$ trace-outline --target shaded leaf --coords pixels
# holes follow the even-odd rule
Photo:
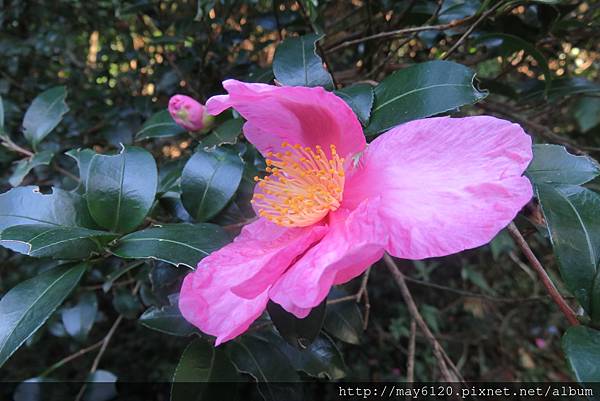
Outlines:
[[[234,399],[230,396],[236,391],[233,383],[223,386],[218,383],[240,381],[236,371],[222,348],[216,348],[203,339],[196,339],[190,343],[183,353],[176,368],[172,381],[171,396],[171,401],[191,401],[224,399]],[[217,384],[211,386],[211,382],[216,382]]]
[[[369,120],[374,99],[374,94],[373,87],[368,84],[357,84],[335,91],[335,94],[344,100],[352,109],[363,125],[367,125]]]
[[[114,400],[118,394],[116,386],[117,377],[111,372],[104,370],[98,370],[88,375],[86,380],[88,384],[83,396],[83,401],[107,401]]]
[[[583,384],[590,384],[595,387],[597,395],[600,390],[597,385],[600,381],[600,331],[584,326],[571,326],[562,337],[562,347],[570,367],[577,381]]]
[[[279,305],[271,301],[267,305],[267,310],[277,330],[286,341],[293,346],[302,349],[306,349],[318,336],[324,321],[326,305],[326,299],[321,304],[311,310],[308,316],[302,319],[298,318],[284,309]]]
[[[324,67],[321,59],[316,53],[316,45],[318,41],[322,36],[317,34],[310,34],[298,37],[287,37],[277,48],[273,60],[273,70],[276,80],[285,86],[309,86],[307,87],[321,86],[329,89],[333,88],[333,81],[331,76]]]
[[[562,184],[579,185],[590,181],[600,174],[600,167],[596,161],[586,156],[576,156],[568,153],[564,146],[551,144],[533,145],[533,160],[527,169],[526,174],[535,184]]]
[[[237,143],[238,138],[242,131],[242,127],[244,123],[244,119],[229,119],[213,130],[211,134],[207,136],[202,140],[201,145],[204,149],[209,150],[213,149],[224,144],[233,144]]]
[[[177,336],[188,336],[197,332],[196,328],[184,319],[177,305],[170,305],[159,308],[155,307],[150,307],[140,316],[139,320],[141,324],[151,329],[167,334]]]
[[[150,153],[143,149],[136,147],[124,146],[120,154],[112,156],[96,155],[91,160],[86,186],[87,190],[87,202],[90,213],[99,225],[112,231],[119,232],[127,232],[132,230],[143,222],[153,203],[156,194],[158,179],[157,167],[154,159]]]
[[[63,266],[52,269],[20,283],[11,289],[0,301],[0,319],[2,323],[0,327],[0,366],[38,329],[39,329],[70,293],[80,280],[87,267],[86,263],[73,266]]]
[[[593,294],[594,281],[597,275],[597,267],[600,260],[600,221],[597,217],[600,209],[600,196],[594,192],[585,188],[576,186],[566,186],[555,188],[548,185],[537,185],[537,195],[548,226],[548,230],[554,251],[559,263],[561,275],[567,286],[583,307],[596,321],[600,321],[600,308],[592,308],[593,297],[600,298],[600,293]]]
[[[114,288],[113,306],[117,312],[123,316],[128,319],[133,319],[137,318],[142,309],[142,306],[137,296],[130,291],[126,289],[121,287]]]
[[[562,101],[565,97],[580,94],[585,94],[600,93],[600,84],[588,80],[580,77],[575,77],[573,78],[565,78],[553,79],[549,88],[546,88],[545,81],[536,80],[523,91],[522,97],[522,101],[542,100],[546,99],[551,102]]]
[[[154,227],[130,234],[121,238],[113,252],[117,256],[125,258],[150,258],[160,260],[177,266],[182,264],[194,268],[201,259],[230,242],[230,238],[222,228],[213,224],[203,223],[205,224],[174,224]]]
[[[327,304],[326,316],[324,323],[324,327],[327,332],[342,341],[352,344],[359,344],[363,329],[363,323],[361,311],[355,301],[348,301]],[[330,301],[347,296],[346,292],[338,288],[333,288],[328,298]]]
[[[174,136],[187,131],[184,128],[175,123],[168,110],[163,110],[156,113],[147,120],[139,131],[135,135],[136,140],[141,140],[149,138],[166,137]]]
[[[86,193],[86,182],[88,177],[89,167],[92,159],[97,153],[90,149],[72,149],[64,153],[68,156],[74,159],[77,163],[79,170],[79,175],[80,181],[78,187],[74,190],[79,193]]]
[[[35,257],[52,257],[58,259],[82,259],[87,257],[93,252],[99,252],[102,244],[98,241],[106,242],[118,236],[112,233],[77,227],[58,226],[43,224],[28,224],[9,227],[0,233],[0,245],[20,253]]]
[[[213,217],[224,208],[234,195],[240,183],[243,171],[243,163],[239,156],[233,149],[222,147],[209,151],[198,149],[185,166],[181,179],[181,201],[188,212],[196,221],[205,221]]]
[[[584,96],[577,100],[574,106],[574,110],[573,114],[581,131],[583,132],[587,132],[600,124],[600,97],[594,97]]]
[[[49,165],[53,158],[54,154],[52,151],[41,151],[43,152],[36,153],[30,158],[20,160],[17,165],[13,173],[9,179],[10,185],[14,187],[19,186],[23,180],[32,169],[38,166],[43,165]]]
[[[63,116],[69,109],[65,101],[67,94],[65,86],[59,86],[47,90],[36,97],[26,112],[23,122],[24,136],[31,143],[34,148],[59,124]]]
[[[462,65],[447,61],[432,61],[414,65],[395,72],[383,80],[374,90],[375,98],[370,122],[366,129],[367,135],[374,135],[405,122],[431,116],[449,111],[465,105],[472,104],[484,98],[488,93],[479,91],[473,84],[474,76],[473,71]]]

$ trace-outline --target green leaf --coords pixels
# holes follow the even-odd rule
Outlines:
[[[230,242],[228,234],[220,227],[213,224],[204,223],[202,224],[175,224],[153,227],[124,236],[119,241],[116,247],[112,252],[116,255],[123,258],[150,258],[160,260],[177,266],[186,265],[193,269],[201,259]]]
[[[352,109],[363,125],[367,125],[370,117],[374,99],[374,94],[373,87],[368,84],[357,84],[335,91],[334,93],[345,101]]]
[[[67,94],[65,86],[59,86],[47,90],[36,97],[26,112],[23,122],[24,136],[32,145],[35,149],[40,142],[59,124],[65,114],[69,109],[65,101]]]
[[[133,319],[137,318],[143,307],[142,306],[139,298],[130,291],[126,289],[121,287],[114,288],[113,302],[113,306],[116,311],[123,316],[128,319]]]
[[[0,137],[5,136],[6,134],[4,127],[5,125],[5,117],[3,100],[1,96],[0,97]]]
[[[276,49],[273,61],[273,70],[276,80],[283,85],[290,86],[309,86],[307,87],[321,86],[329,89],[333,88],[333,81],[331,76],[324,67],[321,59],[316,53],[316,45],[323,35],[313,34],[296,37],[287,37]]]
[[[266,341],[253,337],[246,336],[238,339],[229,345],[229,355],[238,372],[249,374],[258,384],[259,391],[265,400],[270,401],[276,401],[284,399],[293,399],[297,398],[289,384],[291,382],[297,382],[299,378],[294,368],[290,363],[287,357],[274,345]]]
[[[526,102],[536,100],[542,100],[546,99],[551,102],[562,101],[565,97],[580,94],[587,94],[600,93],[600,84],[588,80],[580,77],[573,78],[567,78],[553,79],[549,88],[546,88],[545,81],[537,80],[524,91],[521,100]]]
[[[206,221],[213,217],[224,208],[234,195],[241,181],[243,170],[243,163],[239,156],[233,149],[221,147],[211,151],[198,149],[185,166],[181,178],[181,197],[184,207],[193,218],[198,221]]]
[[[82,294],[77,304],[70,308],[62,309],[61,314],[62,322],[65,329],[68,334],[79,342],[84,342],[86,339],[95,321],[98,308],[96,295],[92,292],[87,292]]]
[[[600,307],[600,292],[593,295],[594,281],[597,277],[597,267],[600,260],[600,221],[597,216],[600,211],[600,196],[594,192],[585,188],[576,186],[565,186],[557,188],[547,185],[537,185],[537,193],[547,225],[553,248],[558,261],[562,277],[570,291],[574,294],[581,305],[592,317],[596,321],[600,321],[600,308],[592,307],[593,302]]]
[[[568,362],[573,373],[577,381],[583,384],[593,384],[596,388],[596,394],[598,394],[598,382],[600,382],[600,331],[584,326],[571,326],[562,337],[562,346]]]
[[[522,50],[533,58],[544,72],[544,77],[549,86],[551,79],[551,75],[546,58],[535,45],[517,36],[504,33],[491,33],[480,36],[473,44],[478,45],[482,44],[489,48],[494,48],[498,50],[501,55],[507,57],[518,51]]]
[[[86,186],[87,190],[87,203],[91,214],[98,224],[112,231],[119,232],[127,232],[132,230],[142,223],[153,204],[157,189],[158,175],[155,161],[151,154],[142,148],[128,146],[124,146],[120,154],[112,156],[96,155],[91,160]]]
[[[57,259],[84,259],[94,252],[99,252],[101,248],[101,242],[106,242],[117,237],[117,234],[78,227],[57,226],[45,224],[27,224],[9,227],[0,233],[0,245],[23,254],[34,257],[51,257]]]
[[[236,399],[233,397],[236,387],[233,383],[223,386],[218,383],[236,382],[240,380],[233,366],[222,348],[216,348],[203,339],[196,339],[189,344],[182,354],[173,376],[171,392],[171,401],[192,401],[224,399]],[[211,386],[211,382],[217,383]],[[191,383],[195,383],[192,387]]]
[[[285,354],[290,362],[297,371],[301,371],[313,377],[323,379],[334,380],[338,380],[346,376],[345,370],[347,369],[342,356],[338,348],[329,336],[323,334],[318,337],[305,349],[299,349],[294,347],[283,341],[277,336],[273,334],[269,339],[278,345],[279,349]]]
[[[404,122],[427,117],[446,112],[468,104],[472,104],[484,98],[488,93],[480,91],[473,86],[474,76],[473,71],[462,65],[447,61],[432,61],[414,65],[398,71],[385,78],[374,90],[375,98],[370,122],[366,129],[367,135],[374,135]]]
[[[550,184],[555,185],[559,184],[580,185],[590,181],[600,174],[600,167],[596,161],[586,156],[576,156],[568,153],[564,146],[549,144],[533,145],[533,160],[527,169],[526,174],[535,184]]]
[[[39,188],[34,186],[14,188],[7,192],[0,195],[0,232],[9,227],[18,225],[31,224],[42,224],[58,226],[83,227],[96,227],[88,211],[84,201],[79,195],[54,188],[51,194],[43,194],[39,192]]]
[[[242,131],[242,127],[244,123],[244,119],[231,119],[226,121],[218,127],[213,130],[213,132],[202,140],[201,145],[205,150],[211,150],[224,144],[228,144],[232,145],[237,143],[238,138]]]
[[[86,192],[86,182],[88,177],[89,167],[92,159],[97,153],[90,149],[73,149],[64,153],[76,161],[79,169],[79,174],[80,182],[78,186],[75,191],[82,194]]]
[[[40,328],[49,317],[70,293],[77,284],[86,270],[87,264],[79,264],[74,266],[63,266],[52,269],[20,283],[11,289],[0,301],[0,343],[0,366],[2,366],[6,361],[36,330]]]
[[[189,336],[197,332],[196,328],[184,319],[177,305],[169,305],[159,308],[155,307],[151,307],[144,312],[140,317],[139,320],[142,325],[154,330],[167,334],[177,336]]]
[[[19,186],[28,173],[34,168],[41,165],[49,165],[54,155],[53,151],[43,151],[35,154],[30,158],[23,159],[17,163],[17,165],[13,173],[9,179],[10,185],[14,187]]]
[[[170,191],[174,191],[179,192],[179,188],[182,171],[184,166],[187,161],[186,159],[179,159],[169,162],[168,162],[161,166],[159,170],[158,177],[159,182],[157,192],[158,194],[162,195]]]
[[[267,305],[267,310],[277,330],[286,341],[293,346],[302,349],[306,349],[318,336],[324,321],[326,305],[325,299],[321,304],[311,310],[308,316],[302,319],[298,318],[284,309],[279,305],[271,301]]]
[[[167,109],[156,113],[147,120],[136,134],[136,140],[141,140],[149,138],[166,137],[174,136],[187,131],[175,122]]]
[[[327,332],[342,341],[351,344],[359,344],[363,329],[363,322],[362,315],[358,306],[353,300],[333,303],[327,305],[326,315],[324,323],[324,327]],[[346,292],[338,288],[333,288],[327,300],[332,301],[349,295]]]
[[[600,124],[600,97],[595,97],[585,96],[578,99],[574,106],[574,110],[573,114],[581,131],[585,133],[589,131]]]

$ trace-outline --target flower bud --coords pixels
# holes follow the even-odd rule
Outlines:
[[[170,98],[168,107],[169,113],[177,124],[190,131],[200,131],[207,126],[207,123],[212,120],[212,116],[205,114],[205,106],[189,96],[181,95],[176,95]]]

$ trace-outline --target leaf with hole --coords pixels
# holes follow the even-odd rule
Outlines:
[[[18,162],[14,171],[9,180],[10,185],[14,187],[19,186],[30,171],[36,167],[43,165],[49,165],[53,158],[54,154],[52,151],[41,151],[43,152],[36,153],[30,158],[23,159]]]
[[[570,153],[566,150],[564,146],[551,144],[539,144],[533,146],[533,160],[527,169],[526,174],[535,185],[543,184],[558,185],[566,184],[573,185],[580,185],[592,180],[600,174],[600,167],[595,160],[587,156],[577,156]]]

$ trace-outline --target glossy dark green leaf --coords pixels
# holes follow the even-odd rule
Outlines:
[[[277,335],[268,336],[270,341],[278,345],[279,349],[285,354],[290,362],[297,371],[301,371],[313,377],[322,379],[335,380],[339,380],[345,376],[346,366],[339,350],[330,337],[323,333],[317,338],[305,349],[298,349],[281,340]]]
[[[573,114],[581,131],[583,132],[587,132],[600,124],[600,97],[584,96],[577,100],[574,106],[574,110]]]
[[[383,80],[374,90],[375,98],[369,124],[366,129],[367,135],[374,135],[405,122],[447,112],[465,105],[472,104],[484,98],[488,93],[480,91],[473,85],[474,73],[467,67],[450,61],[432,61],[414,65],[395,72]]]
[[[37,329],[38,330],[70,293],[80,280],[87,267],[86,263],[73,266],[63,266],[52,269],[20,283],[11,289],[0,301],[0,351],[0,367]]]
[[[551,75],[546,58],[535,45],[517,36],[505,33],[490,33],[478,37],[474,44],[477,45],[482,44],[489,48],[496,49],[501,56],[507,57],[518,51],[522,50],[533,58],[544,72],[546,82],[551,82]]]
[[[233,145],[233,144],[237,143],[238,138],[242,131],[242,127],[244,123],[244,119],[229,119],[213,130],[211,134],[210,134],[202,140],[201,145],[204,149],[209,150],[222,145],[227,144]]]
[[[78,227],[59,226],[44,224],[28,224],[9,227],[0,233],[0,245],[20,253],[34,257],[52,257],[56,259],[83,259],[87,257],[93,252],[99,252],[102,244],[118,236],[112,233]]]
[[[127,232],[132,230],[142,223],[153,204],[157,189],[158,175],[155,161],[151,154],[142,148],[125,146],[118,155],[109,156],[103,155],[96,155],[91,159],[86,186],[87,190],[87,202],[90,213],[99,225],[112,231],[119,232]]]
[[[159,182],[158,186],[157,193],[162,195],[170,191],[179,191],[180,180],[182,172],[184,166],[187,161],[186,159],[180,159],[167,163],[163,165],[159,168],[158,178]]]
[[[230,242],[230,236],[220,227],[213,224],[203,223],[205,224],[174,224],[154,227],[130,234],[121,238],[113,252],[117,256],[125,258],[152,258],[176,265],[184,265],[194,268],[201,259]]]
[[[19,186],[28,173],[34,168],[38,166],[45,165],[49,165],[54,155],[53,151],[43,151],[33,155],[31,158],[22,159],[22,160],[18,162],[14,171],[9,180],[10,185],[14,187]]]
[[[367,125],[370,117],[374,99],[374,94],[373,87],[368,84],[357,84],[335,91],[335,94],[344,100],[352,109],[363,125]]]
[[[224,386],[217,383],[240,381],[236,371],[222,348],[217,348],[203,339],[196,339],[190,343],[183,353],[176,368],[172,381],[171,396],[171,401],[192,401],[224,399],[234,399],[231,395],[236,390],[233,383]],[[216,382],[216,385],[211,385],[211,382]]]
[[[135,140],[141,140],[149,138],[166,137],[174,136],[187,131],[184,128],[175,123],[168,110],[164,110],[156,113],[145,122],[140,130],[136,133]]]
[[[0,137],[4,136],[6,135],[5,128],[5,120],[4,105],[2,97],[0,95]]]
[[[84,342],[86,339],[95,321],[98,308],[97,299],[95,293],[91,292],[86,292],[80,296],[78,303],[72,307],[61,310],[61,319],[66,332],[75,339],[80,342]]]
[[[600,298],[600,293],[593,294],[594,280],[597,275],[598,263],[600,259],[600,220],[598,216],[600,209],[600,196],[596,193],[580,186],[565,186],[557,188],[547,185],[537,185],[537,193],[548,227],[551,242],[559,264],[561,275],[567,286],[583,307],[596,321],[600,321],[600,310],[591,307],[595,297]]]
[[[298,318],[284,309],[279,305],[270,300],[267,306],[267,310],[275,326],[283,338],[290,344],[295,347],[302,349],[306,349],[318,336],[324,321],[326,305],[325,299],[320,305],[312,309],[308,316],[302,319]]]
[[[527,169],[526,174],[535,184],[551,184],[555,185],[559,184],[580,185],[590,181],[600,174],[600,167],[596,161],[586,156],[576,156],[567,152],[564,146],[551,144],[533,145],[533,160]]]
[[[63,116],[69,109],[65,101],[67,94],[66,88],[63,86],[49,89],[37,96],[27,110],[23,122],[23,130],[25,138],[31,143],[34,148],[59,124]]]
[[[94,228],[95,224],[90,216],[84,201],[79,195],[56,188],[53,189],[51,194],[41,194],[38,187],[32,186],[14,188],[7,192],[0,195],[0,232],[10,226],[29,224],[44,224],[57,226],[86,227]]]
[[[74,159],[77,163],[79,171],[79,175],[80,181],[75,191],[79,193],[85,193],[86,189],[86,183],[88,175],[89,167],[92,159],[97,153],[90,149],[73,149],[64,153]]]
[[[141,324],[151,329],[167,334],[177,336],[188,336],[197,332],[196,328],[185,320],[181,314],[177,305],[169,305],[159,308],[155,307],[151,307],[148,309],[140,316],[139,320]]]
[[[351,344],[359,344],[363,329],[363,321],[361,312],[355,301],[347,301],[331,303],[327,305],[324,327],[327,332],[342,341]],[[331,301],[350,295],[338,288],[333,288],[327,300]]]
[[[584,326],[571,326],[562,337],[562,347],[568,362],[576,380],[581,383],[594,383],[597,387],[600,380],[600,331]]]
[[[275,345],[261,339],[248,336],[244,336],[229,344],[229,355],[238,372],[248,374],[257,382],[259,391],[265,400],[269,401],[288,400],[298,399],[299,394],[294,392],[294,388],[289,385],[290,382],[297,382],[299,378],[294,368],[288,359]]]
[[[287,37],[277,48],[273,60],[273,70],[275,77],[282,85],[291,86],[309,86],[307,87],[321,86],[329,89],[333,88],[333,81],[331,76],[324,67],[321,59],[316,53],[316,47],[317,41],[323,36],[316,34],[311,34],[298,37]]]
[[[224,208],[234,195],[240,183],[243,171],[243,163],[236,151],[230,148],[221,147],[210,151],[198,149],[185,166],[181,179],[182,201],[185,208],[196,221],[205,221],[213,217]]]

